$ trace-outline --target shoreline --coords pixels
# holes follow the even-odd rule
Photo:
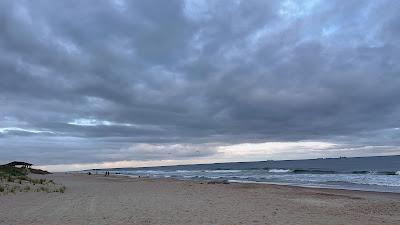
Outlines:
[[[250,184],[254,183],[255,184],[277,185],[279,185],[291,187],[308,188],[315,189],[323,189],[334,190],[353,191],[367,192],[378,193],[385,193],[396,194],[400,194],[400,192],[391,191],[373,190],[357,188],[345,187],[336,187],[332,185],[331,186],[327,185],[326,186],[322,185],[311,185],[303,184],[305,185],[300,184],[290,183],[267,182],[257,182],[249,181],[251,182],[234,181],[228,180],[229,182],[236,183],[242,183],[246,184],[246,183]]]
[[[400,195],[400,192],[392,191],[387,191],[367,189],[358,188],[344,187],[338,187],[331,185],[313,185],[290,183],[270,182],[248,181],[240,180],[218,179],[181,179],[174,177],[163,177],[141,176],[136,175],[118,174],[112,174],[108,177],[125,177],[134,179],[138,178],[159,179],[164,179],[168,180],[170,179],[178,181],[198,182],[221,181],[225,180],[231,184],[250,184],[269,185],[273,185],[291,187],[305,188],[316,189],[331,190],[354,191],[364,192],[379,193],[383,193],[396,194]],[[92,176],[102,176],[104,175],[98,174],[92,174]],[[72,174],[76,173],[77,174],[82,174],[78,172],[69,172]],[[86,173],[81,173],[84,174]]]
[[[0,196],[0,224],[161,224],[191,224],[195,225],[202,224],[301,224],[394,224],[400,224],[400,194],[394,193],[328,189],[300,187],[271,184],[245,184],[241,183],[219,184],[209,184],[205,181],[181,180],[170,178],[134,178],[122,175],[90,175],[79,173],[57,173],[43,176],[66,186],[66,193],[20,193]]]

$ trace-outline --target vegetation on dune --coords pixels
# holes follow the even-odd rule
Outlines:
[[[29,168],[29,172],[35,174],[52,174],[49,172],[44,170],[36,169]]]
[[[5,165],[1,165],[0,168],[0,177],[3,176],[24,176],[28,174],[28,170],[25,168],[19,168]]]
[[[9,165],[0,165],[0,194],[4,194],[11,193],[16,194],[16,192],[28,192],[32,191],[39,192],[44,192],[48,193],[53,192],[64,193],[67,188],[56,183],[52,180],[46,179],[35,179],[28,176],[30,174],[51,174],[48,172],[43,170],[27,168],[26,167],[20,168]]]

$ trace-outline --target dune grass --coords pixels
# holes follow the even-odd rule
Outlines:
[[[50,179],[35,179],[28,176],[29,173],[42,174],[48,174],[47,171],[32,169],[22,168],[18,168],[10,166],[2,165],[0,168],[0,194],[5,194],[10,193],[15,194],[18,192],[28,192],[32,191],[37,192],[43,192],[48,193],[53,192],[64,193],[67,188],[56,183]]]

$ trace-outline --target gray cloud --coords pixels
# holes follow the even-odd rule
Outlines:
[[[0,129],[9,128],[0,132],[0,161],[29,158],[32,162],[42,164],[101,162],[132,159],[139,160],[204,157],[216,154],[215,150],[206,147],[211,143],[232,144],[252,142],[319,140],[356,146],[362,156],[362,146],[368,146],[369,155],[375,148],[377,155],[385,152],[373,146],[399,146],[400,122],[400,66],[397,62],[400,57],[400,3],[396,1],[239,1],[39,1],[21,1],[0,1]],[[157,150],[144,151],[137,146],[154,146],[164,144]],[[170,146],[179,146],[173,151]]]

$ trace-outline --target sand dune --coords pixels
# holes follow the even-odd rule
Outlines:
[[[45,176],[68,187],[65,193],[21,193],[0,196],[0,224],[149,224],[224,224],[364,224],[400,224],[400,194],[380,193],[303,188],[271,185],[243,184],[211,184],[189,181],[181,181],[162,179],[156,179],[94,176],[71,174],[54,174]]]

